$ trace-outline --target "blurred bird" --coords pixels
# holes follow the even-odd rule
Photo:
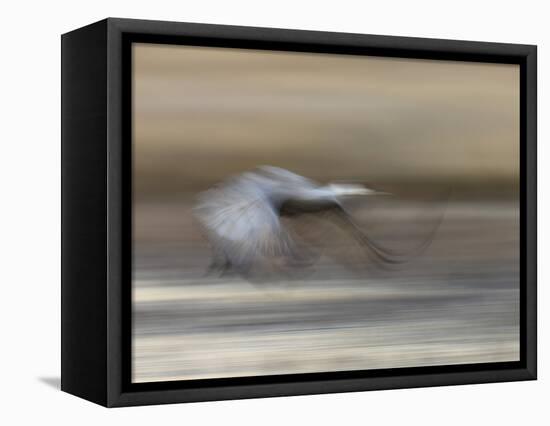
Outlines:
[[[426,240],[414,249],[406,253],[400,253],[384,248],[367,236],[341,202],[344,198],[386,195],[390,194],[373,190],[362,185],[334,183],[324,185],[281,168],[270,166],[262,166],[253,171],[232,177],[212,188],[199,194],[194,213],[204,228],[213,250],[213,255],[210,271],[217,270],[223,274],[232,271],[246,277],[251,277],[254,271],[256,276],[287,272],[292,269],[303,268],[315,262],[310,250],[297,242],[288,228],[281,219],[288,217],[292,218],[314,214],[336,223],[358,242],[367,249],[377,263],[383,265],[403,263],[426,248],[432,240],[440,221],[436,225]]]

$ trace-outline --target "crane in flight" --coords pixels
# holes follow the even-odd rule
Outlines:
[[[283,218],[298,218],[305,215],[315,215],[335,223],[362,246],[377,264],[384,266],[399,264],[424,251],[430,244],[444,215],[440,216],[426,239],[412,250],[404,253],[393,251],[378,244],[359,227],[352,215],[344,206],[342,200],[352,197],[370,197],[390,194],[376,191],[359,184],[332,183],[324,185],[281,168],[270,166],[264,166],[230,178],[199,194],[194,210],[194,214],[204,229],[213,251],[210,269],[225,273],[231,271],[246,277],[266,275],[273,276],[273,272],[286,277],[288,271],[310,266],[316,260],[308,248],[299,243],[289,228],[283,222]]]

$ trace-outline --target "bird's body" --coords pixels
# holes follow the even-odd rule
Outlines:
[[[318,188],[315,183],[307,179],[283,170],[263,168],[255,172],[250,172],[234,177],[199,195],[199,200],[195,209],[196,215],[204,227],[214,250],[213,267],[223,269],[233,268],[243,273],[249,271],[252,266],[270,260],[290,258],[294,250],[293,242],[280,221],[280,211],[286,202],[294,197],[307,203],[315,200],[310,193]]]
[[[340,225],[344,225],[362,243],[366,244],[379,260],[392,263],[391,255],[367,238],[355,225],[353,220],[342,206],[341,201],[344,197],[371,195],[377,192],[357,184],[337,184],[321,185],[314,181],[280,168],[266,166],[231,178],[200,194],[194,212],[205,231],[213,249],[213,257],[212,268],[224,271],[233,270],[247,277],[254,271],[258,273],[279,272],[310,264],[312,259],[303,245],[299,245],[287,227],[283,225],[282,218],[286,216],[296,217],[306,214],[323,214],[336,219]]]

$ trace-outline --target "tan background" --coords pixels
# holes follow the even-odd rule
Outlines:
[[[485,184],[504,183],[513,185],[518,175],[519,153],[519,66],[513,65],[437,61],[232,49],[137,44],[134,48],[134,118],[136,191],[143,196],[195,189],[261,164],[277,165],[319,180],[342,179],[358,179],[372,181],[449,181],[455,186],[466,183]]]

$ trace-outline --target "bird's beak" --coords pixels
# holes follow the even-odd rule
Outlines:
[[[382,195],[392,195],[391,193],[387,192],[383,192],[374,190],[367,188],[363,188],[360,190],[360,194],[363,195],[375,196]]]

